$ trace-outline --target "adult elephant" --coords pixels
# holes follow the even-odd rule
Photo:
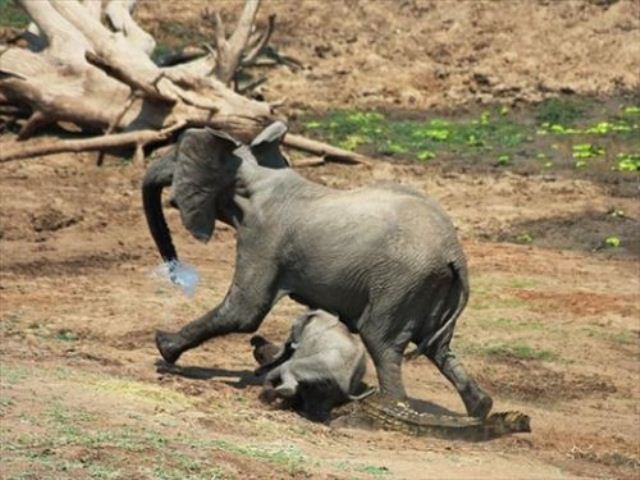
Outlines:
[[[375,365],[382,395],[401,401],[407,398],[400,373],[403,354],[410,341],[417,345],[418,352],[425,354],[456,387],[470,416],[486,418],[492,406],[492,400],[466,372],[449,347],[456,321],[468,301],[469,287],[465,257],[450,219],[435,202],[417,191],[398,185],[388,184],[346,191],[334,190],[307,180],[289,168],[279,149],[280,138],[286,133],[286,126],[278,121],[260,134],[247,146],[223,133],[207,129],[188,129],[181,137],[174,153],[153,163],[143,181],[144,208],[149,227],[161,255],[166,262],[178,259],[162,211],[160,199],[162,188],[173,185],[172,205],[179,209],[183,224],[197,239],[206,242],[211,238],[216,219],[237,229],[236,272],[223,302],[176,332],[157,331],[156,344],[165,361],[175,363],[182,353],[216,336],[234,332],[254,332],[277,301],[287,295],[305,305],[333,313],[353,332],[358,332]]]

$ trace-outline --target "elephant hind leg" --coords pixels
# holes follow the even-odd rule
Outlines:
[[[470,377],[465,369],[448,346],[442,346],[436,351],[431,350],[425,354],[437,367],[444,376],[451,382],[458,392],[464,402],[468,415],[472,417],[486,418],[491,410],[493,403],[492,399],[487,393],[483,391],[474,379]]]
[[[400,401],[406,400],[406,392],[403,384],[401,368],[404,351],[408,343],[408,338],[406,341],[397,339],[389,339],[382,330],[374,328],[360,328],[360,334],[361,338],[375,366],[380,388],[380,393]]]

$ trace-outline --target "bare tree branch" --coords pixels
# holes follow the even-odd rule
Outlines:
[[[325,158],[325,161],[332,161],[340,163],[353,164],[359,164],[371,166],[371,162],[367,158],[362,155],[342,149],[333,146],[323,142],[307,138],[303,136],[289,133],[287,133],[282,142],[284,146],[314,154]]]
[[[275,27],[275,22],[276,14],[271,14],[268,19],[268,24],[266,28],[262,34],[253,44],[250,49],[243,57],[241,61],[241,66],[248,66],[252,64],[256,59],[260,53],[263,49],[268,43]]]
[[[40,111],[35,111],[29,118],[22,127],[18,134],[18,139],[23,140],[28,138],[40,127],[49,123],[50,121],[45,114]]]
[[[244,9],[234,32],[228,40],[225,37],[224,26],[218,13],[215,14],[214,21],[216,28],[216,45],[218,56],[215,71],[215,76],[228,86],[230,84],[241,61],[242,53],[248,42],[252,29],[253,24],[260,4],[260,0],[247,0]]]
[[[108,0],[105,10],[105,15],[114,30],[122,34],[132,46],[148,55],[152,53],[156,45],[155,39],[138,25],[132,17],[131,13],[135,7],[136,0]]]
[[[162,130],[142,130],[115,134],[79,140],[54,140],[36,144],[25,144],[21,142],[9,142],[1,144],[4,148],[0,149],[0,164],[13,160],[47,155],[66,152],[79,152],[100,150],[131,145],[141,148],[148,144],[160,142],[168,139],[175,132],[185,127],[186,123],[182,122]]]
[[[142,83],[140,79],[132,76],[129,70],[124,69],[118,64],[111,64],[92,52],[88,51],[85,56],[88,62],[100,68],[109,75],[131,87],[132,91],[140,91],[143,95],[152,100],[163,102],[172,105],[176,103],[177,98],[163,94],[157,90],[155,86],[164,75],[159,71],[157,76],[151,84]]]

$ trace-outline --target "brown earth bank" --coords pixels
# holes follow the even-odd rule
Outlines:
[[[270,100],[286,98],[289,110],[302,113],[329,108],[369,108],[390,105],[412,109],[441,108],[448,109],[466,104],[535,102],[551,95],[570,93],[585,95],[611,95],[640,89],[640,2],[633,0],[377,0],[305,0],[298,2],[278,1],[264,2],[259,19],[264,22],[268,14],[276,13],[278,24],[272,42],[283,54],[292,56],[304,66],[300,72],[283,67],[272,73],[263,93]],[[242,4],[236,1],[212,3],[206,0],[185,0],[162,3],[162,9],[155,0],[142,0],[138,16],[144,26],[171,46],[213,38],[212,24],[203,20],[201,13],[206,7],[218,9],[231,26]]]
[[[410,185],[436,198],[451,215],[463,241],[471,268],[472,296],[458,326],[453,346],[469,369],[494,397],[496,410],[521,410],[531,415],[533,432],[482,443],[413,438],[392,432],[334,429],[307,421],[292,412],[273,410],[260,403],[248,335],[228,335],[184,355],[180,370],[167,370],[159,361],[153,342],[154,329],[175,329],[216,305],[224,296],[234,268],[234,231],[220,226],[209,246],[194,241],[183,229],[176,211],[166,212],[183,260],[199,269],[200,286],[191,300],[153,273],[159,262],[142,214],[139,188],[142,171],[110,156],[104,167],[95,167],[95,155],[82,154],[19,161],[0,165],[0,479],[12,479],[389,478],[520,478],[637,478],[640,471],[640,206],[636,195],[622,194],[595,179],[522,175],[496,168],[478,172],[378,158],[371,168],[328,164],[299,170],[307,178],[337,188],[348,188],[386,179]],[[637,89],[640,57],[639,3],[634,1],[318,2],[265,2],[261,14],[278,13],[275,46],[304,63],[304,70],[272,69],[263,94],[272,100],[286,94],[292,114],[348,108],[454,109],[467,103],[533,101],[564,91],[601,95]],[[199,14],[204,6],[219,8],[228,19],[242,7],[240,2],[154,2],[142,0],[139,15],[145,25],[175,40],[209,29]],[[463,413],[459,397],[432,366],[420,359],[404,365],[404,378],[416,408]],[[259,333],[276,340],[284,337],[302,306],[283,300],[264,322]],[[619,248],[600,249],[602,239],[613,233],[622,240]],[[512,243],[520,234],[535,231],[534,242],[523,245]],[[609,214],[624,210],[624,219]]]

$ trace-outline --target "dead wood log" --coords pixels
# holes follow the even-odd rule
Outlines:
[[[46,47],[38,52],[10,46],[0,56],[0,95],[13,105],[29,106],[34,114],[33,121],[22,129],[21,139],[25,139],[36,131],[38,126],[59,121],[73,122],[79,126],[117,131],[162,130],[177,124],[192,125],[209,125],[227,130],[240,138],[249,138],[275,118],[274,110],[268,103],[251,100],[236,93],[215,77],[195,74],[186,69],[163,69],[155,65],[149,56],[152,38],[135,23],[129,12],[136,0],[112,0],[106,3],[105,15],[114,30],[100,23],[96,10],[99,0],[89,0],[82,3],[76,0],[18,0],[38,28],[34,30]],[[227,65],[238,65],[242,55],[242,41],[248,39],[260,0],[249,0],[241,21],[241,31],[232,35],[228,43]],[[237,53],[238,59],[230,58]]]
[[[339,148],[317,140],[310,139],[300,135],[288,133],[283,140],[283,144],[287,147],[311,153],[324,158],[327,161],[331,161],[339,163],[354,164],[360,164],[370,166],[371,163],[365,156]]]
[[[0,101],[4,106],[15,107],[16,117],[2,113],[13,122],[24,122],[26,108],[30,112],[18,135],[19,142],[2,143],[0,162],[53,153],[108,149],[116,146],[131,145],[136,147],[136,157],[142,157],[144,146],[166,140],[178,130],[190,126],[208,126],[224,130],[246,142],[266,125],[276,119],[275,105],[247,98],[230,88],[239,68],[255,63],[271,37],[275,20],[270,16],[265,31],[259,32],[253,27],[261,0],[247,0],[234,31],[228,37],[219,14],[208,14],[216,26],[215,48],[211,46],[207,55],[186,63],[162,68],[149,58],[156,41],[135,22],[131,14],[137,0],[17,0],[32,19],[27,38],[30,43],[29,49],[12,46],[0,48]],[[328,161],[361,164],[368,163],[363,156],[290,133],[285,140],[285,145],[324,157]],[[90,130],[102,132],[101,136],[84,140],[57,140],[31,144],[28,139],[42,127],[58,122],[70,122],[84,131]],[[261,79],[248,84],[253,87],[261,83]]]
[[[136,155],[140,155],[139,151],[149,144],[167,140],[177,131],[185,127],[185,123],[179,123],[161,130],[143,130],[107,135],[85,139],[71,140],[54,140],[28,144],[17,142],[10,142],[0,143],[0,164],[12,160],[68,152],[81,152],[102,150],[126,146],[136,146]]]

